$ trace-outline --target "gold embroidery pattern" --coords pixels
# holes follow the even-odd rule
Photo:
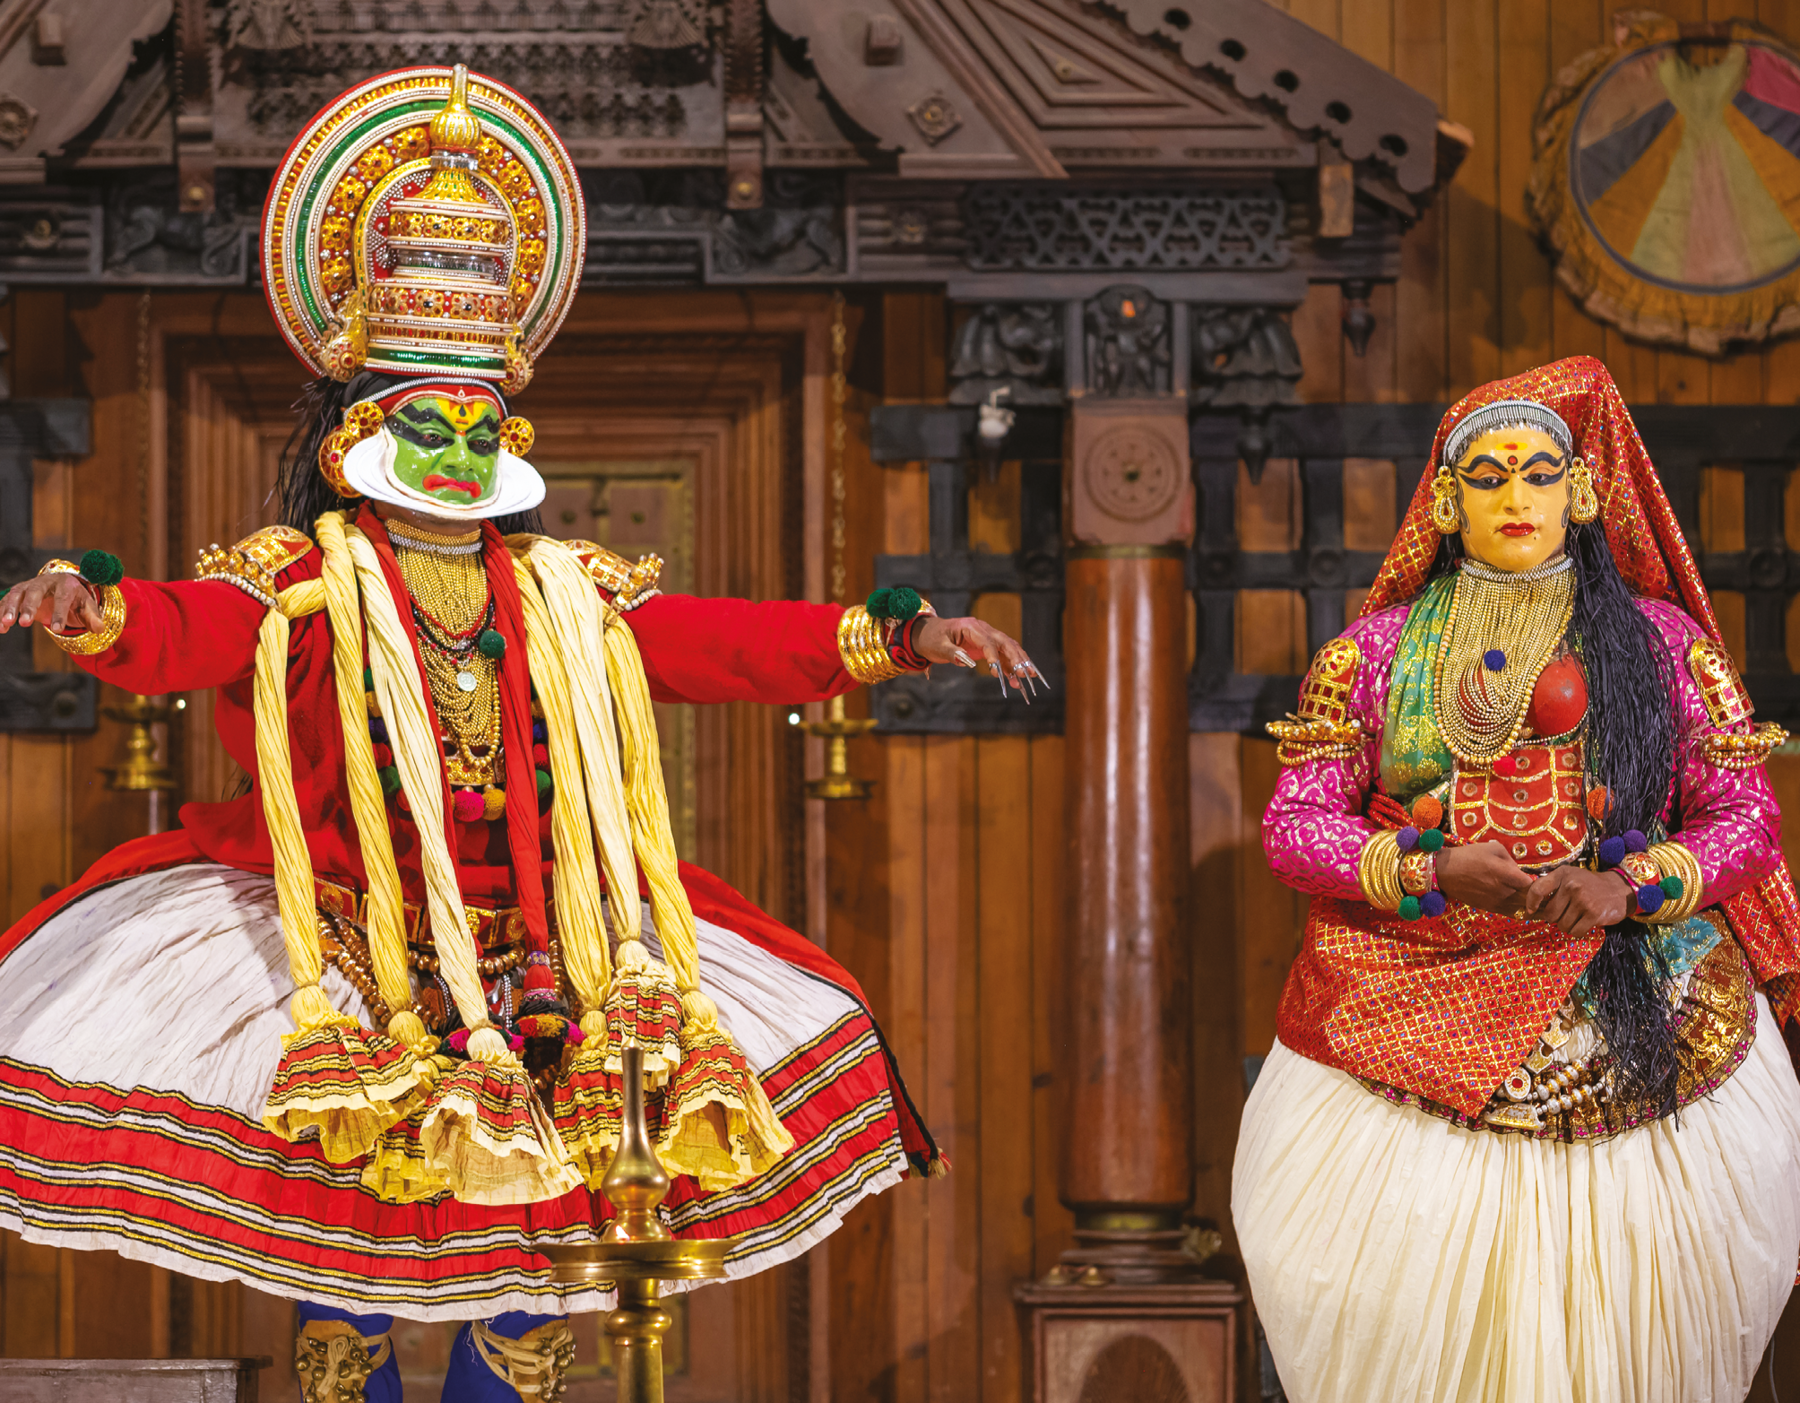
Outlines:
[[[1589,1071],[1566,1067],[1559,1073],[1550,1055],[1567,1035],[1559,1019],[1554,1019],[1522,1067],[1507,1076],[1479,1116],[1468,1116],[1454,1108],[1373,1079],[1359,1078],[1369,1091],[1469,1129],[1513,1133],[1566,1142],[1603,1140],[1660,1118],[1660,1108],[1648,1102],[1629,1102],[1606,1094],[1610,1083],[1600,1058]],[[1755,979],[1745,955],[1724,927],[1723,915],[1712,910],[1701,917],[1721,928],[1721,939],[1692,971],[1678,1018],[1678,1038],[1683,1051],[1676,1100],[1678,1110],[1722,1087],[1747,1057],[1755,1037]],[[1559,1093],[1551,1100],[1536,1100],[1531,1094],[1541,1080]]]
[[[1588,835],[1582,745],[1574,744],[1522,746],[1511,752],[1516,769],[1506,777],[1483,771],[1458,771],[1452,789],[1452,830],[1460,843],[1500,841],[1521,867],[1536,871],[1566,862],[1583,851]]]
[[[200,580],[218,579],[234,585],[270,607],[274,607],[279,575],[314,550],[313,542],[302,532],[288,526],[270,526],[228,548],[213,544],[199,552],[195,575]]]

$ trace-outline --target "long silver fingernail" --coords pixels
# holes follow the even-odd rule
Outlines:
[[[953,653],[954,660],[964,667],[972,669],[977,666],[976,662],[963,650],[959,647]]]

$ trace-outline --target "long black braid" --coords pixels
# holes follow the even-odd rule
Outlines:
[[[1566,550],[1575,563],[1576,582],[1570,632],[1584,667],[1589,701],[1585,748],[1588,771],[1610,796],[1601,836],[1649,831],[1659,816],[1673,785],[1676,753],[1675,719],[1672,702],[1677,683],[1666,645],[1624,581],[1599,523],[1569,525]],[[1663,1114],[1675,1109],[1680,1063],[1668,970],[1644,923],[1628,920],[1606,928],[1602,944],[1585,972],[1596,1020],[1615,1064],[1620,1094],[1656,1105]],[[1446,537],[1432,571],[1435,577],[1452,571],[1463,556],[1459,537]]]
[[[274,496],[279,509],[280,523],[311,534],[318,517],[328,511],[354,507],[362,499],[341,497],[318,470],[318,453],[326,436],[341,425],[346,407],[378,395],[400,382],[401,378],[364,371],[345,383],[324,376],[310,382],[296,403],[297,423],[281,453]],[[523,532],[543,534],[541,514],[535,509],[496,518],[494,523],[503,536]]]

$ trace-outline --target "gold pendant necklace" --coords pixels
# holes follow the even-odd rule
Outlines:
[[[498,685],[499,663],[479,651],[478,637],[491,622],[492,598],[482,557],[477,554],[450,554],[410,548],[409,543],[391,534],[400,571],[411,597],[426,679],[443,733],[447,774],[452,787],[482,787],[503,782],[500,766],[501,716]]]
[[[1463,767],[1485,770],[1517,743],[1538,677],[1555,655],[1572,617],[1575,580],[1573,560],[1565,555],[1523,572],[1504,572],[1465,558],[1458,575],[1434,670],[1434,713],[1443,742]]]

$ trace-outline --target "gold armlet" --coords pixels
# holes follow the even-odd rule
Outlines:
[[[1701,753],[1708,763],[1720,768],[1738,770],[1753,768],[1766,762],[1768,756],[1788,739],[1788,732],[1775,721],[1758,724],[1750,733],[1712,732],[1701,738]]]
[[[1343,760],[1353,757],[1363,742],[1363,731],[1357,722],[1304,717],[1291,714],[1286,720],[1267,723],[1265,729],[1278,741],[1277,758],[1284,766],[1296,766],[1316,760]]]
[[[112,647],[122,633],[126,620],[126,605],[122,593],[116,585],[99,586],[99,595],[102,608],[102,622],[100,628],[73,635],[61,635],[46,630],[54,643],[68,654],[84,656],[98,654]]]
[[[1400,871],[1401,856],[1396,832],[1382,829],[1374,834],[1365,845],[1359,858],[1358,869],[1359,884],[1370,905],[1384,911],[1397,911],[1405,894],[1401,884]]]
[[[53,559],[42,567],[38,573],[40,577],[47,574],[65,573],[79,575],[80,571],[76,564],[60,559]]]
[[[903,670],[892,661],[887,649],[884,630],[878,621],[870,617],[864,605],[848,608],[841,617],[837,633],[837,641],[841,659],[847,672],[860,683],[871,685],[902,675]]]

